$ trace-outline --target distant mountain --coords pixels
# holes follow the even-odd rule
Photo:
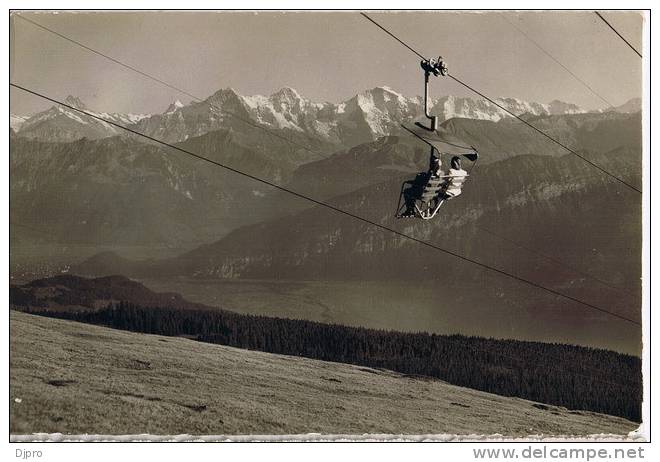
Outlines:
[[[48,234],[33,235],[33,240],[83,244],[188,246],[213,241],[237,227],[301,211],[311,204],[252,180],[157,146],[119,137],[63,143],[49,143],[13,136],[10,146],[11,221],[36,229],[47,228]],[[299,144],[313,146],[316,151],[310,152],[263,131],[233,125],[228,129],[213,131],[181,143],[181,147],[245,172],[322,200],[341,195],[424,169],[428,160],[428,149],[410,135],[385,137],[322,157],[320,153],[331,153],[332,146],[298,131],[271,129]],[[533,122],[569,145],[595,152],[605,152],[639,142],[641,130],[639,115],[607,113],[563,116],[540,116]],[[518,122],[505,119],[498,122],[466,119],[452,119],[442,124],[446,129],[478,147],[481,153],[480,165],[524,154],[562,155],[566,152]],[[15,235],[27,239],[25,229]]]
[[[383,137],[375,141],[339,151],[326,158],[303,164],[294,171],[287,188],[297,191],[303,191],[318,199],[328,199],[405,175],[411,175],[428,167],[429,151],[427,146],[409,134],[405,133],[398,136]],[[532,123],[567,145],[590,156],[618,149],[637,149],[641,152],[641,119],[639,114],[621,114],[612,112],[553,116],[537,116],[530,119]],[[467,143],[477,147],[480,153],[479,166],[523,155],[538,155],[560,157],[566,155],[567,151],[516,120],[504,119],[497,122],[482,120],[453,118],[444,122],[440,126]],[[272,209],[277,209],[278,204],[285,204],[299,211],[311,205],[303,202],[293,203],[287,202],[288,194],[276,191],[264,198],[264,202],[272,204]],[[627,175],[632,175],[632,169],[638,168],[640,164],[632,162],[638,167],[626,166]],[[448,164],[448,157],[443,161]]]
[[[312,162],[301,164],[285,179],[287,187],[344,210],[464,256],[632,318],[639,319],[641,266],[641,197],[571,153],[566,152],[516,120],[504,119],[498,122],[454,118],[443,123],[444,128],[477,146],[483,155],[470,177],[462,195],[443,206],[438,217],[430,222],[393,219],[402,182],[428,167],[428,148],[410,136],[390,136],[344,150]],[[95,275],[121,274],[139,278],[174,277],[212,279],[342,281],[409,284],[413,304],[418,285],[437,286],[449,306],[469,314],[461,322],[475,327],[485,321],[471,318],[495,310],[490,319],[512,319],[511,324],[498,324],[497,335],[539,338],[538,325],[552,326],[551,339],[601,346],[603,335],[616,348],[637,352],[639,336],[636,326],[624,323],[625,333],[618,321],[563,299],[323,207],[287,195],[262,189],[264,196],[237,210],[258,219],[193,250],[167,260],[131,261],[106,252],[70,269],[76,274]],[[585,157],[641,189],[641,114],[609,113],[530,117],[531,121]],[[195,150],[222,144],[208,135],[189,140]],[[193,227],[210,219],[213,214],[193,216],[186,225]],[[351,307],[351,322],[365,322],[358,307]],[[243,193],[236,202],[241,207],[249,194]],[[268,160],[260,156],[265,169]]]
[[[10,213],[12,221],[22,226],[44,231],[34,237],[40,241],[74,244],[151,245],[165,244],[174,246],[213,240],[238,226],[260,220],[261,199],[271,190],[268,186],[193,158],[179,152],[164,150],[160,146],[138,142],[130,138],[114,137],[94,140],[83,139],[70,143],[45,142],[17,137],[10,142]],[[289,143],[262,132],[249,135],[224,129],[187,140],[182,147],[205,157],[269,181],[286,183],[297,166],[308,159],[309,152],[292,150]]]
[[[641,98],[634,98],[621,105],[616,107],[611,108],[610,110],[621,113],[632,113],[641,111],[642,107],[642,102]]]
[[[400,122],[423,116],[423,100],[419,97],[406,97],[387,87],[377,87],[360,93],[346,101],[338,104],[313,102],[303,97],[294,89],[285,87],[270,96],[242,96],[231,89],[220,90],[203,102],[182,106],[171,106],[163,115],[155,115],[138,123],[137,129],[152,136],[178,141],[225,125],[233,114],[255,121],[267,127],[305,133],[340,146],[349,147],[376,139],[382,136],[400,133]],[[441,121],[456,117],[497,121],[511,116],[496,106],[484,100],[447,96],[434,100],[432,112],[438,115]],[[586,112],[575,105],[554,101],[550,104],[530,103],[514,98],[497,98],[497,103],[517,114],[545,115],[572,114]]]
[[[574,104],[564,102],[557,100],[552,100],[548,105],[543,105],[537,116],[545,112],[549,115],[574,114],[584,113],[585,110]]]
[[[19,136],[27,138],[47,141],[62,142],[74,141],[83,138],[96,139],[120,135],[125,135],[123,131],[111,125],[63,106],[57,105],[47,110],[27,118],[16,129]],[[70,106],[81,109],[110,121],[124,125],[131,125],[147,116],[143,115],[112,113],[99,113],[92,111],[77,97],[69,96],[64,101]]]
[[[348,147],[368,141],[398,129],[399,121],[418,115],[419,103],[384,89],[376,89],[368,91],[340,104],[324,103],[314,103],[304,98],[294,89],[284,88],[270,96],[241,96],[231,88],[220,90],[202,102],[193,102],[188,105],[171,106],[165,113],[154,115],[139,122],[136,126],[137,131],[171,142],[179,141],[230,125],[237,130],[254,129],[249,123],[257,123],[267,128],[281,130],[289,136],[303,134],[333,145]]]
[[[332,199],[332,204],[345,210],[434,242],[446,242],[450,236],[451,247],[469,253],[483,237],[473,226],[481,224],[504,235],[515,236],[524,229],[524,236],[547,237],[543,248],[551,255],[560,255],[610,279],[635,284],[634,273],[639,271],[634,239],[642,226],[632,218],[639,214],[638,197],[627,197],[610,178],[604,177],[573,156],[560,157],[522,156],[478,168],[461,197],[443,207],[440,219],[431,222],[397,221],[392,217],[398,196],[400,181],[389,181],[361,189]],[[239,229],[216,243],[204,246],[164,264],[168,271],[188,276],[264,278],[274,277],[307,278],[420,277],[414,269],[420,264],[437,271],[424,272],[427,278],[440,273],[447,259],[417,245],[321,207],[315,207],[297,214]],[[615,168],[626,180],[635,181],[633,164],[640,151],[618,149],[598,158],[606,167]],[[604,231],[614,227],[624,233],[629,246],[622,248],[617,241],[610,241],[611,234]],[[507,253],[505,264],[527,265],[518,253]],[[590,252],[593,247],[608,258],[608,267],[598,262]],[[587,223],[580,218],[596,207],[604,207],[600,213],[589,212]],[[607,205],[611,194],[616,194],[616,203]],[[571,235],[578,229],[583,230],[576,236]]]
[[[218,129],[232,127],[237,130],[253,129],[254,123],[291,134],[301,134],[338,147],[351,147],[387,135],[400,133],[400,122],[423,116],[423,100],[419,97],[406,97],[388,87],[378,87],[364,91],[341,103],[314,102],[301,96],[295,89],[285,87],[269,96],[243,96],[230,88],[220,90],[201,102],[192,102],[186,105],[178,101],[171,104],[162,114],[142,115],[98,113],[104,117],[156,138],[169,142],[179,142]],[[48,110],[30,117],[21,125],[17,118],[14,128],[20,136],[49,141],[70,141],[84,137],[94,139],[118,135],[122,130],[63,107],[55,106]],[[510,117],[507,113],[486,100],[445,96],[433,101],[432,112],[438,115],[440,121],[456,118],[468,118],[495,121]],[[576,105],[556,101],[546,104],[525,101],[515,98],[497,98],[496,102],[516,114],[545,115],[576,114],[586,112]],[[71,95],[66,102],[71,106],[85,108],[85,104]]]
[[[466,118],[482,120],[498,121],[507,118],[511,118],[510,114],[493,104],[483,99],[462,98],[451,96],[446,96],[435,100],[432,112],[439,115],[441,121],[453,118]],[[548,104],[529,102],[510,97],[508,98],[498,98],[494,99],[497,103],[515,114],[520,115],[526,114],[535,116],[548,115],[578,114],[586,111],[576,105],[555,100]]]
[[[165,114],[169,114],[174,112],[178,109],[184,107],[184,105],[181,101],[177,100],[175,102],[171,103],[168,107],[165,112]]]
[[[629,114],[613,112],[604,113],[585,113],[568,115],[538,116],[527,115],[526,121],[566,146],[578,151],[584,150],[596,153],[604,153],[621,146],[632,146],[641,148],[642,127],[640,113]],[[526,154],[562,156],[569,152],[562,147],[515,119],[507,118],[496,123],[486,120],[471,120],[455,118],[444,122],[443,127],[467,143],[478,148],[481,155],[479,163],[486,163]]]

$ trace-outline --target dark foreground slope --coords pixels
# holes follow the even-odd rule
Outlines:
[[[392,434],[501,434],[505,436],[552,435],[626,434],[637,428],[636,424],[621,418],[581,411],[573,411],[514,398],[508,398],[428,380],[375,369],[237,349],[176,338],[130,333],[95,326],[11,312],[11,331],[10,432],[15,435],[41,432],[71,434],[188,434],[209,435],[322,433],[327,434],[387,433]]]

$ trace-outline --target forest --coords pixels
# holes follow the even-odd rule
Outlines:
[[[598,412],[623,417],[637,422],[641,422],[642,379],[640,358],[611,351],[569,345],[423,333],[406,333],[235,313],[224,311],[147,307],[127,302],[118,302],[99,310],[72,311],[53,309],[21,309],[35,314],[100,325],[123,330],[168,336],[186,336],[200,341],[246,349],[386,369],[412,376],[423,376],[442,380],[452,384],[511,397],[517,397],[578,410]]]

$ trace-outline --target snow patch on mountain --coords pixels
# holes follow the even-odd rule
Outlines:
[[[23,116],[12,114],[10,114],[10,127],[16,132],[18,132],[23,124],[29,117],[27,116]]]
[[[339,104],[311,102],[300,95],[296,90],[286,87],[268,97],[263,95],[245,96],[238,96],[248,112],[256,121],[274,128],[286,128],[301,131],[310,131],[323,138],[330,139],[337,136],[337,131],[350,127],[354,127],[362,121],[372,139],[389,134],[398,127],[402,121],[414,119],[423,115],[423,101],[421,97],[407,97],[386,86],[365,90],[350,99]],[[511,116],[508,112],[483,99],[474,99],[465,97],[443,96],[432,101],[430,111],[444,121],[455,117],[488,120],[496,122]],[[573,104],[555,100],[547,104],[525,101],[518,98],[496,98],[496,103],[517,115],[528,114],[539,115],[574,114],[587,112]]]
[[[130,126],[150,116],[145,114],[132,114],[97,112],[90,110],[79,98],[69,95],[65,100],[65,105],[57,105],[30,117],[25,117],[18,127],[17,133],[23,136],[51,141],[71,141],[85,137],[95,139],[118,135],[123,133],[121,129],[113,125],[113,123],[123,126]]]
[[[137,114],[107,113],[99,113],[103,118],[110,119],[114,121],[119,121],[125,125],[134,124],[141,120],[151,116],[148,114]]]
[[[285,87],[268,97],[262,95],[244,96],[239,97],[242,101],[251,116],[258,122],[275,128],[290,129],[302,132],[305,131],[305,116],[314,110],[314,104],[304,98],[293,88]]]
[[[508,111],[517,115],[529,114],[537,116],[542,115],[577,114],[587,112],[576,105],[555,100],[547,104],[526,101],[511,97],[493,99],[496,103],[507,110],[507,111],[486,100],[451,96],[445,96],[435,100],[431,112],[437,115],[440,120],[447,120],[455,117],[488,120],[495,122],[512,116]]]
[[[421,115],[423,109],[418,98],[407,98],[387,87],[377,87],[361,93],[347,101],[341,111],[347,119],[356,120],[356,111],[361,115],[371,131],[372,137],[375,138],[389,134],[401,121],[410,119]]]
[[[176,100],[176,101],[169,105],[164,114],[169,114],[173,113],[178,109],[179,109],[185,106],[184,105],[180,100]]]

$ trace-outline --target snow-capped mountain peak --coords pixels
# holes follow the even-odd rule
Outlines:
[[[301,111],[307,102],[296,90],[289,87],[284,87],[269,97],[269,101],[278,112],[292,111],[297,112]]]
[[[70,95],[69,94],[65,100],[66,104],[75,108],[83,110],[87,109],[86,105],[80,100],[80,98]]]
[[[511,118],[511,114],[494,104],[486,100],[452,96],[445,96],[435,99],[431,112],[438,115],[440,121],[455,117],[488,120],[496,122],[505,118]],[[548,104],[526,101],[513,97],[502,97],[493,99],[496,103],[512,113],[521,116],[525,114],[537,116],[542,115],[575,114],[587,112],[576,105],[555,100]]]
[[[207,102],[212,103],[224,103],[241,97],[239,95],[233,88],[229,87],[227,88],[222,88],[217,91],[212,95],[206,99]]]
[[[298,91],[290,87],[283,87],[272,95],[271,94],[271,99],[284,99],[292,101],[299,101],[304,99],[298,92]]]
[[[165,114],[169,114],[173,113],[178,109],[179,109],[185,106],[184,105],[181,101],[177,99],[177,100],[170,104],[165,112]]]
[[[28,117],[18,126],[17,133],[21,136],[49,141],[72,141],[82,138],[96,139],[119,135],[123,133],[121,129],[103,121],[113,122],[122,126],[130,126],[149,116],[138,114],[108,113],[104,112],[98,113],[88,109],[79,98],[69,95],[65,100],[65,105],[55,105],[44,111]],[[78,110],[86,112],[81,114]]]
[[[420,116],[423,110],[418,98],[407,98],[388,87],[376,87],[360,93],[343,104],[339,111],[349,120],[354,118],[357,110],[362,115],[374,138],[388,134],[395,130],[402,121],[411,119]]]

